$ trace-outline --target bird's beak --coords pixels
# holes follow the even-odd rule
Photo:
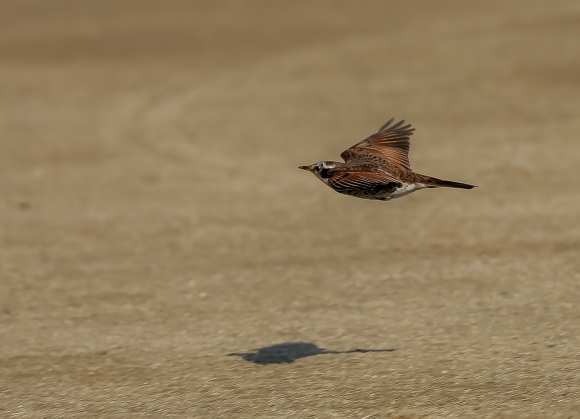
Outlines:
[[[311,172],[313,170],[309,167],[311,166],[299,166],[299,169],[306,170]]]

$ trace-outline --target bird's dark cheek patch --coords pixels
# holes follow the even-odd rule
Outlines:
[[[325,178],[329,178],[333,175],[329,173],[329,169],[322,169],[320,173],[320,175],[321,177],[327,179]]]

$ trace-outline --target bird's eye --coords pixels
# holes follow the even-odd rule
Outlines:
[[[323,170],[321,169],[323,168],[319,165],[317,165],[315,169],[317,171]]]

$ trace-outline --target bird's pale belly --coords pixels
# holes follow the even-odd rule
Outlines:
[[[402,187],[396,189],[391,195],[391,199],[398,198],[408,195],[411,193],[416,191],[422,189],[426,188],[427,186],[421,183],[404,183]]]

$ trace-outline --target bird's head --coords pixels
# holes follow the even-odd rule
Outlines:
[[[335,168],[338,163],[330,161],[320,161],[316,163],[309,166],[300,166],[299,169],[306,170],[312,173],[316,176],[321,179],[325,179],[331,176],[330,175],[329,170]]]

